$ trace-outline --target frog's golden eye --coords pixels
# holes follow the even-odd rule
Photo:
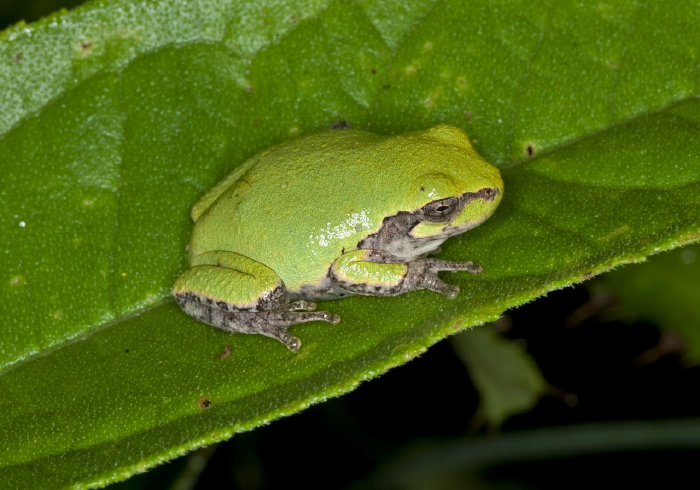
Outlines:
[[[422,216],[426,221],[435,222],[446,222],[450,220],[457,209],[459,202],[458,198],[454,197],[447,198],[431,202],[422,208]]]

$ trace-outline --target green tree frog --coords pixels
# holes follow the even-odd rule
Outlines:
[[[482,267],[469,261],[455,262],[428,257],[447,239],[477,226],[491,216],[503,196],[503,183],[498,170],[477,154],[463,130],[443,124],[431,129],[394,136],[383,136],[359,130],[333,130],[283,143],[261,152],[238,167],[196,203],[191,212],[194,226],[188,250],[190,267],[174,283],[173,294],[181,308],[194,318],[228,332],[257,333],[279,340],[292,351],[297,351],[302,342],[286,330],[296,323],[314,321],[339,322],[339,316],[323,311],[315,311],[315,301],[357,295],[392,296],[425,288],[453,299],[460,289],[439,279],[437,271],[466,271],[478,275]]]

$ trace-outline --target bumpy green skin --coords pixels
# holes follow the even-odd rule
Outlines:
[[[304,321],[322,320],[335,323],[339,318],[326,312],[297,312],[292,310],[313,310],[315,305],[304,300],[334,298],[356,294],[391,296],[418,289],[431,289],[452,298],[459,290],[442,282],[435,273],[440,270],[480,272],[480,267],[470,262],[450,262],[425,257],[436,250],[444,240],[479,225],[492,214],[502,198],[503,184],[497,169],[478,156],[462,129],[442,124],[429,130],[388,137],[357,130],[337,130],[308,136],[270,148],[247,161],[206,194],[191,210],[195,224],[189,249],[191,267],[177,281],[172,292],[184,310],[197,319],[231,332],[260,333],[280,340],[294,352],[301,342],[286,331],[288,326]]]

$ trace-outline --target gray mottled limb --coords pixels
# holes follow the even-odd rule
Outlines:
[[[454,298],[459,292],[459,287],[447,284],[438,277],[438,271],[464,271],[479,275],[482,271],[482,267],[470,261],[456,262],[433,258],[423,258],[406,262],[392,254],[382,250],[369,250],[365,255],[365,260],[369,262],[382,263],[403,263],[407,268],[406,274],[402,281],[391,286],[368,283],[357,283],[349,284],[332,275],[332,277],[340,286],[357,294],[366,294],[388,296],[393,296],[416,290],[427,289],[444,295],[449,298]]]
[[[175,295],[176,300],[182,309],[193,318],[230,333],[261,334],[278,340],[288,347],[291,351],[296,352],[301,345],[301,341],[288,332],[287,328],[298,323],[317,321],[323,321],[334,324],[340,322],[340,317],[325,311],[304,311],[300,312],[288,310],[312,310],[317,306],[313,303],[301,301],[290,303],[288,309],[276,311],[238,311],[219,308],[217,303],[210,304],[207,300],[193,293],[189,292]]]

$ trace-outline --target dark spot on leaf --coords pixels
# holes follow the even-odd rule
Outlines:
[[[381,88],[386,89],[390,88],[390,86],[388,83],[387,85],[385,85]]]
[[[91,41],[81,41],[80,43],[80,47],[82,51],[87,51],[91,49],[94,45],[95,44]]]
[[[536,151],[535,147],[531,144],[528,144],[525,149],[526,152],[529,157],[530,155],[530,157],[534,155]]]
[[[377,73],[377,70],[373,68],[370,71],[373,75]]]
[[[16,53],[14,57],[15,62],[18,63],[22,63],[23,59],[23,57],[22,53]]]
[[[352,125],[349,121],[341,120],[337,120],[339,121],[335,121],[329,125],[328,129],[331,130],[346,129],[350,129]]]
[[[230,344],[226,343],[225,346],[224,351],[216,356],[218,358],[222,359],[227,357],[231,354],[232,350]]]
[[[211,407],[212,403],[208,398],[203,396],[198,399],[198,405],[200,409],[206,409],[210,407]]]
[[[125,352],[126,353],[130,353],[130,350],[129,349],[125,349],[124,353]]]
[[[421,192],[425,192],[425,188],[423,187],[421,187],[420,190]]]

